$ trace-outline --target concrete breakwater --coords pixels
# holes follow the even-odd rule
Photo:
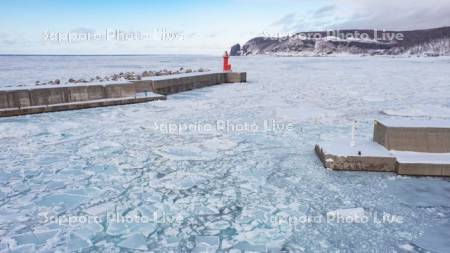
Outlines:
[[[375,121],[374,128],[373,141],[367,141],[359,142],[354,145],[350,145],[350,140],[337,140],[332,142],[317,144],[314,150],[325,167],[335,170],[369,171],[395,172],[401,175],[422,176],[435,176],[450,177],[450,122],[443,120],[412,120],[390,119],[392,120]]]
[[[79,84],[61,85],[46,85],[23,87],[12,87],[0,89],[0,117],[5,117],[48,112],[81,109],[105,106],[120,105],[166,99],[166,95],[208,86],[226,83],[246,82],[246,72],[204,72],[202,73],[192,73],[163,76],[145,77],[140,80],[100,82],[95,82]]]
[[[140,80],[144,77],[159,76],[173,75],[178,74],[198,72],[208,72],[209,70],[204,68],[200,68],[197,70],[193,70],[189,68],[185,69],[183,67],[177,70],[169,70],[165,69],[157,71],[150,70],[146,70],[141,73],[131,72],[122,72],[109,75],[103,77],[98,75],[94,77],[88,78],[87,79],[81,78],[78,79],[70,78],[67,80],[58,79],[52,80],[46,82],[36,81],[34,85],[50,85],[71,84],[97,82],[121,81]]]

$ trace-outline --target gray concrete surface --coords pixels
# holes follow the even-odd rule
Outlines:
[[[92,100],[76,102],[65,103],[59,104],[43,105],[31,106],[18,108],[9,108],[0,110],[0,117],[6,117],[17,116],[31,114],[72,110],[76,110],[100,107],[112,106],[129,104],[140,103],[158,100],[165,100],[167,96],[159,95],[160,96],[142,97],[135,97],[115,98],[111,98]]]
[[[165,99],[165,95],[176,93],[218,84],[234,82],[246,82],[246,73],[203,72],[201,73],[194,73],[173,75],[144,78],[143,80],[131,81],[99,82],[95,83],[34,86],[24,87],[6,88],[0,89],[0,117],[5,117],[46,112],[82,109],[87,108],[135,103],[150,101],[157,99]],[[152,98],[138,97],[137,94],[151,92],[163,95],[156,98]]]
[[[328,153],[319,145],[315,145],[315,151],[317,155],[325,167],[334,170],[359,171],[367,171],[390,172],[396,172],[396,161],[395,157],[387,155],[388,156],[363,156],[365,155],[357,156],[353,155],[349,156],[336,155],[334,154]]]
[[[414,163],[404,163],[398,162],[396,166],[397,166],[397,173],[401,175],[422,176],[435,176],[450,177],[450,164],[446,164]]]
[[[373,140],[389,150],[410,151],[420,152],[443,153],[450,153],[450,121],[448,124],[444,121],[429,121],[428,125],[426,121],[422,121],[403,120],[401,121],[375,121],[374,126],[374,135]]]

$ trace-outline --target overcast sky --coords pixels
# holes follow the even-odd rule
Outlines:
[[[0,16],[0,54],[121,54],[184,53],[215,54],[222,52],[234,43],[244,43],[253,37],[265,35],[286,35],[290,33],[334,29],[370,29],[407,30],[450,26],[450,0],[409,1],[405,0],[232,0],[225,1],[207,0],[155,0],[151,1],[141,0],[130,0],[126,1],[108,0],[92,1],[84,0],[43,0],[37,1],[15,0],[2,0],[0,4],[2,12]],[[72,41],[67,41],[64,36],[70,33]],[[95,38],[84,38],[85,34],[95,35]],[[117,32],[121,32],[121,37],[117,37]]]

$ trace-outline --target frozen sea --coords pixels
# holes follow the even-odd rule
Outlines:
[[[402,117],[450,120],[450,58],[329,57],[325,58],[265,57],[232,57],[233,69],[248,72],[248,84],[227,84],[171,95],[168,100],[141,104],[42,114],[0,119],[0,252],[133,252],[137,251],[172,252],[373,252],[450,252],[450,183],[449,179],[405,177],[390,173],[336,172],[324,169],[312,150],[316,143],[350,136],[352,120],[358,120],[357,138],[361,141],[371,138],[373,120]],[[129,71],[206,67],[214,71],[220,67],[221,57],[201,56],[0,56],[0,86],[30,84],[37,80],[78,78]]]

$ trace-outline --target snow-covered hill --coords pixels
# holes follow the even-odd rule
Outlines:
[[[232,55],[255,55],[259,54],[280,55],[317,56],[323,55],[342,54],[381,55],[424,55],[429,56],[450,55],[450,27],[410,31],[394,31],[358,30],[345,30],[326,32],[318,32],[298,33],[290,36],[280,37],[257,37],[250,40],[241,47],[238,43],[231,50]]]

